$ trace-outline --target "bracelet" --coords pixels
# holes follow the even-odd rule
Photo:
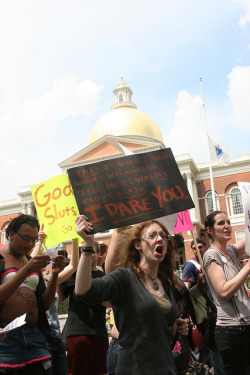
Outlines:
[[[82,254],[85,255],[91,256],[93,254],[89,252],[82,251]]]
[[[93,252],[93,247],[91,246],[87,247],[83,246],[79,249],[84,253],[92,254]]]

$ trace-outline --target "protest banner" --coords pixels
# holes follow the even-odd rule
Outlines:
[[[194,228],[188,211],[186,209],[185,211],[179,212],[175,223],[174,232],[175,234],[178,233],[186,231],[194,231]]]
[[[238,185],[241,192],[245,215],[245,242],[246,240],[245,247],[246,251],[249,255],[250,253],[250,182],[238,182]]]
[[[174,236],[174,231],[176,220],[178,216],[178,213],[174,213],[176,214],[173,214],[157,218],[157,221],[161,222],[168,230],[169,234],[172,236]]]
[[[80,213],[86,215],[93,224],[95,233],[109,229],[123,226],[171,214],[194,207],[194,205],[170,148],[154,151],[147,153],[130,155],[100,162],[69,169],[68,174]]]
[[[75,231],[75,224],[76,218],[79,214],[77,206],[70,182],[66,173],[52,178],[32,187],[31,190],[40,224],[44,223],[44,231],[47,235],[44,242],[45,247],[50,247],[64,241],[70,240],[74,238],[78,238],[82,241]]]
[[[189,213],[186,209],[185,211],[179,212],[176,221],[174,231],[175,234],[178,233],[186,231],[191,231],[192,238],[195,246],[198,259],[201,266],[201,270],[204,274],[203,262],[202,259],[198,246],[196,239],[195,232]]]

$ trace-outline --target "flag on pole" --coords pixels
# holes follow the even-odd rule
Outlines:
[[[208,135],[208,140],[210,152],[210,157],[212,161],[216,161],[218,165],[225,166],[229,165],[230,164],[229,153],[229,148],[219,146],[217,142],[215,141]]]

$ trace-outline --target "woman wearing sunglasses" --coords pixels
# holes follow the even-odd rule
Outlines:
[[[65,266],[64,258],[58,255],[54,260],[51,279],[47,289],[45,286],[41,271],[50,261],[50,257],[46,255],[36,256],[30,259],[28,255],[38,240],[39,225],[37,219],[32,216],[22,214],[11,221],[6,230],[6,237],[10,243],[0,250],[0,303],[1,307],[0,312],[0,327],[4,327],[9,323],[19,316],[26,314],[26,325],[9,332],[4,340],[0,345],[0,373],[15,373],[29,375],[34,375],[47,374],[51,363],[51,357],[45,335],[49,335],[49,327],[45,312],[51,305],[54,299],[58,274]]]
[[[126,239],[122,244],[122,248],[120,256],[119,267],[109,274],[98,280],[91,280],[91,253],[93,245],[92,224],[88,221],[86,216],[82,215],[76,219],[76,231],[84,240],[84,244],[77,273],[75,290],[76,298],[90,304],[100,303],[104,301],[110,301],[114,312],[115,321],[119,332],[119,342],[122,348],[116,370],[116,375],[153,375],[168,375],[177,374],[170,345],[172,339],[176,333],[187,335],[188,331],[188,320],[178,318],[178,310],[172,292],[172,286],[175,282],[174,269],[173,242],[167,230],[162,224],[155,220],[148,221],[134,226],[129,232]]]
[[[218,350],[221,354],[223,365],[223,375],[250,375],[250,300],[245,290],[244,283],[250,272],[250,259],[242,270],[238,258],[245,252],[245,240],[240,241],[234,245],[226,245],[231,239],[232,228],[228,217],[223,211],[214,211],[205,218],[205,227],[211,242],[211,246],[205,253],[203,260],[207,281],[211,290],[213,298],[217,308],[217,321],[215,331],[215,339]]]

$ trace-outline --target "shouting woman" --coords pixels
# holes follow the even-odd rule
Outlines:
[[[159,221],[153,220],[136,225],[132,228],[123,244],[121,254],[119,267],[109,274],[100,279],[91,280],[91,257],[93,245],[92,224],[88,221],[86,216],[82,215],[77,218],[76,225],[76,231],[84,240],[84,244],[77,273],[75,290],[76,298],[90,304],[101,303],[105,301],[110,301],[114,312],[115,321],[119,332],[119,342],[122,348],[116,370],[116,375],[173,375],[177,374],[171,349],[170,343],[176,332],[187,335],[188,331],[188,320],[178,318],[178,310],[172,292],[172,286],[174,282],[174,268],[173,245],[172,240],[166,228]]]

